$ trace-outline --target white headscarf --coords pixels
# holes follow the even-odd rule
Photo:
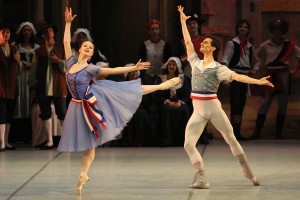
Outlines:
[[[178,89],[182,87],[183,85],[184,76],[182,68],[182,65],[180,59],[177,57],[170,57],[166,63],[164,63],[164,64],[161,68],[163,69],[167,69],[168,64],[170,61],[174,61],[176,63],[178,72],[179,73],[178,78],[179,76],[182,80],[182,82],[177,85],[176,86],[171,88],[171,92],[173,92],[175,96],[176,92],[176,89]],[[167,76],[163,75],[161,77],[163,81],[166,81],[166,77]],[[163,77],[164,76],[165,76],[165,77]]]
[[[77,35],[80,33],[82,33],[86,34],[87,38],[88,41],[93,42],[93,40],[88,29],[82,28],[78,28],[74,33],[72,37],[71,42],[74,43],[76,42]]]
[[[28,22],[22,22],[19,26],[18,31],[17,29],[16,34],[19,34],[23,27],[27,25],[28,26],[30,26],[32,30],[34,35],[36,35],[37,32],[32,23],[27,21]]]
[[[174,61],[176,63],[178,72],[179,74],[183,74],[181,61],[180,60],[178,57],[170,57],[166,63],[165,62],[161,68],[163,69],[167,69],[167,66],[170,61]]]

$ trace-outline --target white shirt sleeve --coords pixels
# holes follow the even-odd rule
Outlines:
[[[189,62],[192,68],[192,70],[195,66],[199,65],[200,60],[197,54],[196,53],[195,51],[190,57],[189,56],[187,60],[189,61]]]
[[[225,81],[223,80],[230,81],[231,83],[232,79],[231,81],[231,76],[233,72],[232,70],[231,70],[227,67],[223,65],[222,64],[217,73],[217,76],[220,81]]]
[[[225,65],[229,65],[229,63],[232,58],[234,51],[234,43],[232,41],[228,41],[226,44],[223,56],[221,62],[221,63]]]

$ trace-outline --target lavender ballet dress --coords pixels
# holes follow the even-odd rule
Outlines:
[[[98,80],[91,84],[90,83],[91,79],[99,75],[100,66],[89,64],[88,66],[75,73],[70,73],[66,74],[68,87],[72,95],[72,100],[70,103],[63,123],[61,139],[57,150],[61,152],[78,152],[87,150],[98,146],[115,139],[120,135],[122,130],[130,119],[137,109],[142,99],[143,91],[140,79],[130,81],[118,82],[107,80]],[[77,61],[76,58],[72,56],[67,61],[67,66],[69,70]]]

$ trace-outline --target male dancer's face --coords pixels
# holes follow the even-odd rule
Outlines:
[[[202,53],[206,53],[213,52],[215,49],[215,47],[211,46],[212,39],[210,38],[206,38],[201,44],[200,50]]]

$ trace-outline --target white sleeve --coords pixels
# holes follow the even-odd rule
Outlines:
[[[232,58],[234,51],[234,43],[232,41],[228,41],[226,44],[223,56],[221,62],[221,63],[225,65],[229,65],[230,61]]]
[[[227,66],[221,65],[221,66],[218,71],[217,74],[218,80],[222,81],[227,80],[225,81],[230,81],[231,83],[232,79],[231,81],[231,76],[233,72],[233,71],[228,68]]]
[[[190,57],[189,56],[187,60],[189,61],[189,62],[192,68],[194,68],[196,66],[196,62],[200,60],[197,54],[196,53],[195,51]]]

